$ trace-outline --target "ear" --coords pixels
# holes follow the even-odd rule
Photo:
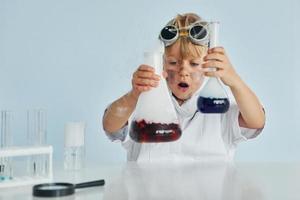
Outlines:
[[[166,79],[168,75],[166,71],[163,71],[162,74],[163,78],[165,78]]]

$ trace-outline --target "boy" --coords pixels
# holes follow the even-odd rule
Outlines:
[[[197,25],[202,23],[201,19],[197,14],[189,13],[183,15],[179,15],[168,23],[162,30],[160,38],[164,43],[165,47],[164,64],[164,72],[180,124],[182,131],[182,135],[180,139],[176,141],[167,143],[136,143],[129,137],[128,130],[129,119],[134,111],[139,95],[143,92],[150,90],[158,85],[160,77],[154,73],[153,67],[145,65],[140,65],[133,75],[132,80],[132,90],[111,104],[107,109],[103,117],[103,128],[111,140],[121,140],[124,146],[127,150],[127,161],[154,161],[158,160],[173,161],[195,160],[208,161],[232,161],[236,145],[241,141],[255,137],[260,133],[264,126],[265,122],[265,114],[263,108],[255,94],[251,90],[235,71],[223,47],[216,47],[208,50],[207,44],[198,43],[192,35],[187,33]],[[221,114],[205,114],[198,112],[196,104],[200,89],[205,76],[210,77],[219,77],[225,85],[229,87],[232,93],[228,112]],[[164,37],[165,31],[169,31],[170,26],[174,26],[177,31],[173,36]],[[212,66],[218,70],[211,71]]]

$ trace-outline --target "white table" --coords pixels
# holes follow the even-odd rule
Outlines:
[[[104,187],[85,188],[86,189],[77,190],[75,195],[55,199],[78,199],[90,200],[88,199],[107,200],[117,199],[124,200],[154,200],[158,199],[167,200],[185,199],[190,200],[250,200],[300,200],[300,163],[236,163],[235,166],[222,164],[194,163],[177,164],[173,163],[155,164],[146,164],[125,163],[117,165],[102,164],[90,166],[80,171],[64,171],[58,167],[54,172],[54,181],[60,181],[76,183],[105,178],[106,184]],[[25,187],[9,188],[0,190],[0,200],[10,200],[48,199],[32,197],[30,185]]]

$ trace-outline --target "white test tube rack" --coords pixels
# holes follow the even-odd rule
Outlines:
[[[37,184],[45,182],[51,182],[53,177],[53,150],[52,146],[48,145],[44,145],[42,146],[38,146],[12,147],[0,148],[0,159],[3,158],[9,158],[13,159],[15,157],[27,156],[40,155],[46,155],[49,165],[48,169],[46,171],[45,175],[41,176],[30,176],[25,174],[24,176],[15,177],[15,176],[11,179],[10,180],[0,181],[0,188],[4,188],[8,187],[19,186],[30,185]]]

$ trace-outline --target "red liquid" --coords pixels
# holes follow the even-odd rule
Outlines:
[[[168,124],[154,123],[148,123],[144,120],[140,120],[142,121],[133,121],[131,125],[131,128],[129,133],[132,139],[137,142],[143,143],[147,143],[156,142],[156,143],[161,142],[167,142],[174,141],[180,138],[181,134],[181,130],[178,124],[172,123]]]

